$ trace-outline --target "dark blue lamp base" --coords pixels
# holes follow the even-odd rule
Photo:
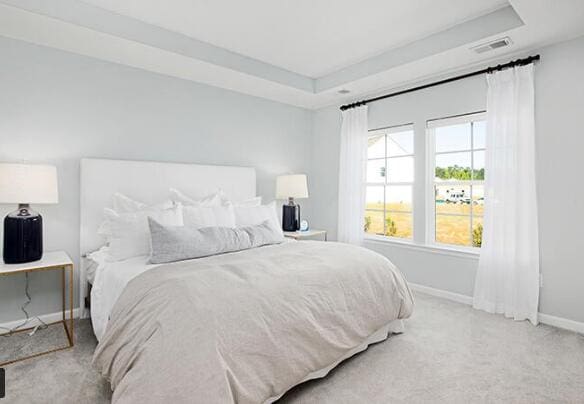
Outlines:
[[[287,205],[283,205],[283,210],[282,227],[284,231],[296,231],[300,229],[300,209],[299,205],[295,204],[291,197]]]
[[[40,260],[43,254],[42,223],[42,218],[40,214],[30,209],[29,204],[20,204],[18,210],[7,215],[4,220],[4,232],[3,259],[6,264],[12,264],[25,263]]]

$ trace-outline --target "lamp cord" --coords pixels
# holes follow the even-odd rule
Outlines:
[[[0,335],[0,336],[5,337],[9,337],[13,335],[17,331],[21,328],[29,323],[31,319],[36,319],[41,325],[36,326],[33,331],[30,335],[34,334],[38,329],[45,329],[49,326],[45,322],[38,317],[39,316],[30,317],[26,307],[31,303],[32,299],[29,293],[29,274],[27,271],[25,274],[25,296],[27,297],[27,301],[20,307],[21,311],[25,314],[25,320],[20,324],[12,328],[9,328],[0,326],[0,329],[6,330],[7,332]]]

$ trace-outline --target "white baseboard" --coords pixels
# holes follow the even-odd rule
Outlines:
[[[564,318],[558,317],[551,315],[542,313],[538,313],[538,318],[540,322],[555,327],[572,331],[579,333],[584,334],[584,323]]]
[[[60,310],[59,312],[51,313],[38,316],[43,322],[48,323],[56,322],[62,320],[62,313]],[[5,328],[11,329],[21,324],[25,319],[18,320],[4,323],[0,323],[0,330],[0,334],[5,333],[6,330],[2,329]],[[23,328],[28,328],[35,327],[41,323],[35,318],[31,318],[29,322],[26,326],[23,326]],[[79,308],[75,308],[73,311],[74,318],[79,318],[80,310]],[[69,313],[67,310],[66,314],[68,317]]]
[[[421,292],[430,295],[446,299],[460,303],[468,305],[472,305],[473,297],[452,292],[434,288],[418,284],[408,282],[408,284],[412,290]]]
[[[412,290],[424,293],[433,296],[442,298],[464,304],[472,306],[473,298],[469,296],[413,283],[408,283]],[[559,328],[584,334],[584,323],[543,313],[538,313],[538,318],[541,323]]]

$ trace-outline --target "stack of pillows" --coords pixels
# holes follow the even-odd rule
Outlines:
[[[261,196],[238,202],[230,202],[221,191],[201,199],[194,199],[175,189],[170,189],[170,199],[160,204],[149,206],[118,193],[113,196],[112,208],[104,208],[104,219],[97,232],[106,240],[106,246],[99,251],[109,263],[139,256],[150,256],[150,262],[155,264],[196,258],[284,242],[284,237],[277,215],[275,202],[265,205],[261,205]]]

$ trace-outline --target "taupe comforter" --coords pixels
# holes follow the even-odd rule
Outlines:
[[[385,258],[369,250],[344,244],[301,241],[160,266],[139,275],[129,283],[113,309],[106,332],[96,350],[93,363],[111,381],[114,403],[261,403],[284,392],[301,381],[304,377],[333,363],[391,321],[409,317],[413,307],[412,295],[401,273]]]

